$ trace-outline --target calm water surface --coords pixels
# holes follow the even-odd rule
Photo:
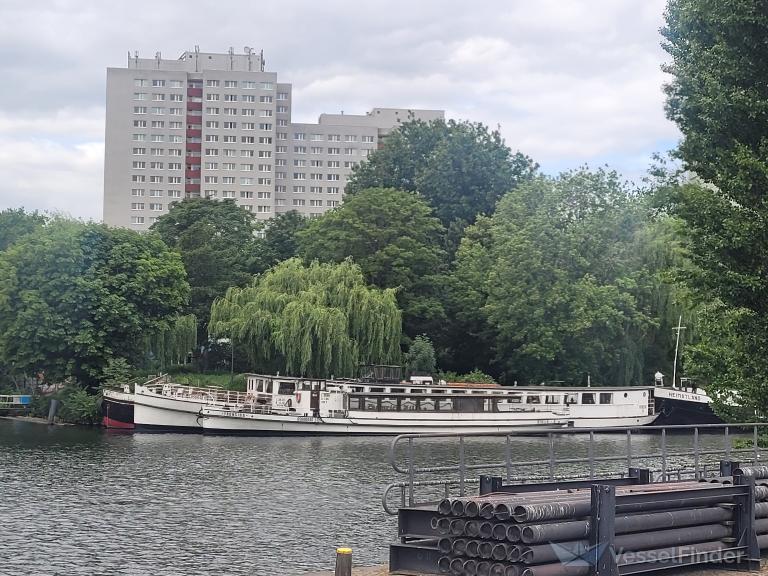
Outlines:
[[[381,494],[388,483],[399,480],[386,461],[391,438],[247,438],[165,434],[121,434],[71,427],[50,428],[27,422],[0,420],[0,571],[1,575],[114,575],[127,576],[290,575],[333,567],[335,546],[351,545],[356,565],[385,563],[388,556],[387,544],[396,536],[396,520],[381,509]],[[422,447],[418,455],[436,463],[456,460],[455,446],[434,442]],[[523,459],[546,447],[546,438],[517,439],[513,446],[514,456]],[[620,436],[599,436],[599,454],[624,454],[625,439]],[[485,459],[500,458],[501,448],[497,444],[475,443],[469,452]],[[558,453],[575,457],[587,450],[582,440],[570,439],[558,444]],[[659,437],[647,435],[638,441],[634,454],[658,449]],[[670,448],[689,446],[689,439],[669,439]],[[721,439],[703,437],[701,446],[713,445]],[[585,464],[572,465],[574,474],[584,473]],[[619,470],[626,466],[617,462],[612,468]]]

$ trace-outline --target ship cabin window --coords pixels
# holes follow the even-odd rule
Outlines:
[[[578,402],[578,394],[574,393],[569,393],[565,395],[565,403],[566,405],[577,404]]]
[[[521,403],[522,401],[522,396],[518,395],[511,395],[507,397],[507,402],[512,403]]]
[[[361,410],[361,406],[363,406],[363,399],[359,397],[349,397],[348,402],[348,410]]]
[[[600,404],[612,404],[612,400],[613,394],[611,393],[600,393],[599,396],[599,400]]]
[[[595,404],[595,397],[594,393],[582,393],[582,404]]]
[[[459,390],[455,389],[456,390],[452,390],[452,394],[463,394],[464,392],[463,390]]]
[[[434,394],[444,394],[447,392],[444,390],[431,390],[431,393]]]
[[[561,400],[562,397],[558,395],[546,395],[545,398],[545,404],[560,404]]]
[[[402,398],[400,407],[402,411],[413,411],[417,409],[417,401],[412,398]]]
[[[390,388],[390,392],[394,394],[395,393],[403,393],[406,391],[402,388]]]
[[[435,411],[453,411],[453,401],[450,399],[435,399]]]
[[[296,386],[295,382],[290,382],[282,381],[279,382],[278,395],[290,395],[294,394]]]
[[[526,399],[526,403],[529,404],[540,404],[541,402],[541,397],[538,395],[528,395]]]
[[[380,411],[398,411],[398,402],[397,398],[391,397],[382,397],[380,404]]]
[[[369,391],[372,393],[382,393],[384,392],[384,388],[380,387],[371,387]]]

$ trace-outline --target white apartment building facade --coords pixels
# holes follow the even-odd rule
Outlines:
[[[342,203],[344,188],[354,165],[364,160],[399,123],[412,119],[431,120],[444,118],[444,111],[376,108],[364,115],[322,114],[317,124],[291,123],[292,97],[290,84],[278,82],[276,73],[265,71],[263,55],[246,48],[246,54],[185,52],[177,60],[145,59],[130,56],[127,68],[107,68],[104,200],[104,223],[144,231],[174,203],[186,197],[230,198],[262,220],[293,209],[312,218]]]

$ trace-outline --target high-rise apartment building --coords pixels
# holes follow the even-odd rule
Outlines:
[[[246,48],[246,54],[185,52],[177,60],[131,58],[126,68],[107,68],[104,206],[104,223],[144,230],[169,209],[169,205],[186,197],[230,198],[260,218],[267,219],[281,212],[295,210],[312,217],[340,205],[351,168],[378,147],[383,137],[400,123],[412,119],[431,120],[444,118],[444,111],[376,108],[364,115],[322,114],[317,124],[295,124],[291,122],[292,97],[290,84],[278,82],[276,73],[265,71],[263,55]]]

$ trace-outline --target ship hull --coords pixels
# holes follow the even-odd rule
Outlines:
[[[656,423],[658,425],[686,425],[709,424],[722,424],[723,420],[713,411],[710,404],[693,403],[684,401],[665,398],[659,401],[658,409],[659,411],[659,417]]]
[[[105,391],[102,403],[102,426],[109,429],[133,430],[135,428],[134,417],[134,406],[132,398],[133,394],[119,393],[111,393],[114,397],[110,397],[110,391]]]

